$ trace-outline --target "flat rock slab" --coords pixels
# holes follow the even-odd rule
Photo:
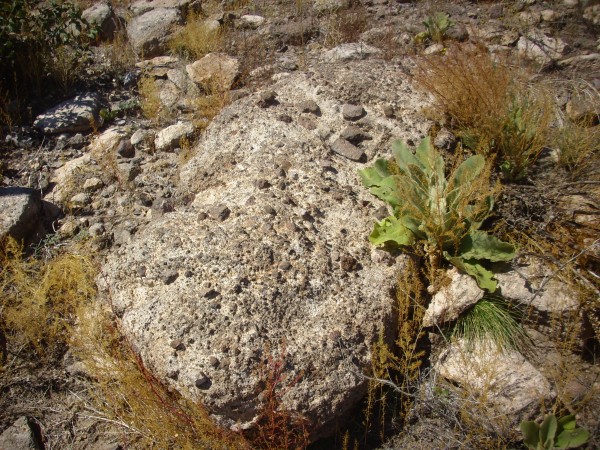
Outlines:
[[[9,235],[18,240],[26,239],[38,228],[41,217],[41,211],[42,209],[40,196],[38,191],[32,189],[19,187],[9,187],[7,188],[0,188],[0,209],[2,213],[0,216],[0,240]]]
[[[158,132],[157,132],[155,140],[155,149],[158,151],[170,151],[181,145],[181,140],[185,138],[191,138],[195,130],[193,124],[190,122],[178,122],[178,123],[170,126]]]
[[[382,54],[381,50],[375,47],[362,43],[345,43],[323,53],[323,59],[328,63],[364,59]]]
[[[88,131],[95,126],[99,128],[102,124],[102,120],[99,115],[100,104],[98,96],[91,94],[77,96],[54,107],[37,117],[34,123],[34,127],[46,134],[57,134],[67,132],[77,132]]]
[[[334,152],[349,159],[353,161],[359,161],[364,158],[364,154],[363,150],[342,138],[338,138],[332,145],[331,148]]]
[[[260,370],[271,356],[285,360],[287,380],[298,380],[283,387],[283,407],[304,415],[309,421],[308,430],[312,438],[334,433],[333,423],[353,408],[366,392],[367,382],[361,375],[370,366],[371,346],[382,330],[390,337],[395,329],[392,291],[403,260],[394,259],[368,242],[378,201],[362,186],[357,171],[365,165],[345,158],[330,159],[330,144],[319,129],[308,130],[297,122],[303,114],[296,106],[285,109],[292,121],[279,121],[284,105],[297,105],[312,98],[320,106],[322,117],[314,117],[320,129],[343,129],[345,123],[339,111],[343,93],[336,90],[346,77],[370,73],[373,65],[360,63],[348,73],[316,68],[315,74],[293,73],[271,87],[281,104],[261,109],[259,93],[240,99],[223,110],[208,127],[188,164],[181,169],[178,195],[195,199],[185,207],[165,214],[112,251],[98,279],[99,289],[108,297],[121,322],[122,329],[146,365],[163,382],[189,398],[202,401],[221,424],[236,428],[253,426],[260,407]],[[402,123],[374,116],[373,141],[381,148],[389,148],[389,136],[404,136],[418,125],[407,115]],[[382,66],[386,76],[372,88],[380,95],[419,109],[418,94],[389,82],[397,71],[391,66]],[[365,106],[375,107],[366,97]]]

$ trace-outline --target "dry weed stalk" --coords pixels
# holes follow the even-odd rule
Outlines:
[[[283,397],[288,390],[300,381],[302,373],[292,378],[288,372],[287,361],[287,350],[284,342],[279,351],[274,356],[267,347],[267,359],[259,369],[259,377],[262,387],[261,392],[262,402],[255,428],[247,434],[254,448],[258,448],[266,450],[298,450],[306,448],[308,444],[308,420],[299,413],[283,408]]]

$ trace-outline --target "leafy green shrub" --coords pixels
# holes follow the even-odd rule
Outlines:
[[[586,443],[589,439],[589,432],[585,429],[576,427],[576,421],[574,415],[568,415],[558,420],[554,415],[546,415],[541,425],[533,421],[525,421],[521,422],[520,427],[524,437],[524,443],[529,449],[542,450],[576,448]]]
[[[61,50],[79,56],[88,41],[96,38],[97,29],[88,25],[82,18],[80,9],[72,2],[59,3],[55,0],[40,4],[31,0],[3,0],[0,4],[0,83],[7,87],[33,88],[35,95],[40,92],[43,78]]]
[[[377,160],[373,166],[360,171],[363,183],[370,188],[371,193],[392,206],[394,214],[375,224],[369,240],[376,245],[390,244],[404,247],[422,244],[433,271],[438,269],[442,258],[475,278],[479,286],[491,292],[496,290],[497,284],[491,271],[484,267],[483,261],[508,261],[516,255],[513,246],[478,229],[491,211],[494,203],[493,191],[490,187],[485,158],[480,155],[471,156],[454,169],[447,180],[445,174],[445,162],[426,137],[421,143],[414,154],[402,141],[395,141],[392,146],[395,163],[384,159]]]
[[[419,43],[426,42],[431,42],[438,43],[444,40],[448,31],[454,24],[450,19],[448,15],[442,12],[439,12],[427,18],[423,23],[426,29],[427,30],[420,33],[415,36],[415,41]]]

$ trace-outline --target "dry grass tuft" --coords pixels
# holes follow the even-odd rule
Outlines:
[[[321,19],[321,26],[324,37],[324,45],[331,48],[344,43],[358,42],[360,36],[367,28],[366,12],[364,6],[358,6],[350,9],[334,10]]]
[[[230,96],[227,89],[219,79],[211,79],[208,83],[204,84],[202,88],[204,95],[197,97],[193,102],[195,109],[195,127],[200,130],[204,130],[210,123],[215,116],[226,106],[230,103]]]
[[[119,29],[115,34],[111,44],[103,44],[104,51],[110,63],[110,68],[114,74],[121,75],[132,69],[135,65],[137,58],[136,54],[128,40],[126,32],[124,29]]]
[[[508,180],[518,180],[527,176],[527,170],[537,159],[544,146],[548,142],[550,128],[557,112],[549,90],[545,85],[534,88],[525,83],[525,74],[509,66],[506,62],[493,59],[485,50],[473,45],[451,46],[445,56],[436,55],[422,59],[418,64],[415,75],[416,81],[434,96],[438,108],[450,119],[452,127],[456,130],[467,146],[482,154],[497,156],[497,162]]]
[[[89,304],[95,295],[95,267],[88,257],[77,254],[63,254],[46,261],[41,261],[30,258],[25,258],[22,254],[22,246],[11,239],[7,239],[0,248],[0,290],[2,294],[0,314],[0,326],[9,340],[14,339],[31,348],[41,356],[50,355],[68,342],[71,328],[76,319],[76,312],[82,307]]]
[[[200,405],[187,400],[166,389],[145,367],[141,359],[131,349],[126,340],[121,337],[117,325],[112,320],[109,312],[97,306],[80,309],[78,315],[79,321],[72,341],[73,351],[84,363],[89,373],[93,375],[95,382],[90,393],[94,400],[93,410],[96,419],[107,421],[122,427],[124,436],[128,439],[128,448],[145,449],[165,449],[169,448],[186,449],[210,448],[215,449],[242,449],[249,448],[240,436],[221,429],[211,420],[207,411]]]
[[[163,118],[166,113],[165,109],[162,104],[160,97],[160,91],[153,77],[143,76],[138,83],[138,91],[140,99],[140,106],[143,116],[153,121],[158,122]]]
[[[169,44],[171,51],[175,54],[182,56],[191,60],[197,60],[209,53],[217,51],[222,48],[224,40],[221,27],[213,28],[206,23],[203,16],[195,13],[189,14],[185,25],[171,40]]]

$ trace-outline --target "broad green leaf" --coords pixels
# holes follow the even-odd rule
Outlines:
[[[559,434],[562,430],[574,430],[576,427],[576,422],[575,417],[571,414],[570,414],[563,417],[558,420],[558,430]]]
[[[444,162],[443,158],[430,142],[430,137],[428,136],[422,140],[420,144],[417,148],[415,154],[416,159],[420,162],[425,174],[433,180],[445,180],[444,171]]]
[[[366,187],[370,187],[376,185],[380,185],[383,179],[392,175],[389,169],[388,161],[384,159],[378,159],[371,168],[369,167],[362,170],[359,170],[359,174],[363,183]]]
[[[443,252],[444,258],[460,270],[474,277],[479,287],[492,293],[496,291],[497,287],[497,282],[493,279],[494,273],[482,266],[477,260],[473,259],[466,260],[461,257],[453,257],[447,252]]]
[[[474,155],[463,162],[453,173],[451,184],[451,190],[448,194],[448,203],[453,206],[460,203],[464,191],[471,186],[468,185],[479,176],[485,165],[485,158],[480,155]]]
[[[553,415],[547,415],[542,423],[540,427],[540,437],[543,441],[545,448],[552,448],[558,425],[557,418]]]
[[[398,184],[400,182],[400,176],[394,175],[382,179],[379,185],[375,185],[370,188],[370,192],[382,200],[388,203],[395,208],[405,203],[406,200],[401,196],[401,193],[398,188]]]
[[[370,242],[376,245],[382,245],[390,241],[402,246],[408,246],[413,244],[415,240],[414,236],[410,230],[402,224],[400,220],[393,216],[390,216],[375,224],[372,232],[369,238]]]
[[[575,428],[577,429],[563,431],[556,439],[554,443],[555,447],[563,449],[576,448],[584,444],[589,440],[590,434],[586,429],[582,428]]]
[[[462,241],[457,254],[463,259],[485,259],[493,262],[504,261],[509,261],[515,257],[515,250],[514,246],[495,237],[490,235],[483,231],[476,230],[467,235]]]
[[[392,143],[392,152],[397,163],[398,167],[403,174],[408,174],[408,166],[413,165],[419,167],[423,170],[425,169],[409,148],[405,144],[402,140],[397,140]]]
[[[539,427],[536,422],[532,421],[522,421],[520,424],[520,428],[523,434],[524,438],[524,443],[528,448],[533,449],[537,449],[539,441]]]

